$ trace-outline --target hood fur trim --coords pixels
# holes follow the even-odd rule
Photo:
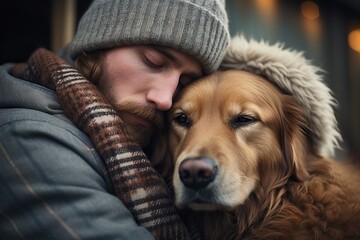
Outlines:
[[[284,49],[283,44],[278,43],[271,45],[263,41],[247,40],[242,36],[233,37],[225,57],[220,67],[221,70],[232,69],[236,69],[248,71],[262,76],[275,84],[283,91],[294,96],[305,110],[309,121],[309,128],[312,133],[313,140],[317,153],[325,157],[330,157],[334,156],[335,148],[339,148],[339,143],[342,139],[337,124],[333,108],[336,106],[336,101],[332,95],[331,90],[325,85],[321,73],[321,69],[310,64],[308,60],[304,58],[303,52],[299,52],[289,49]]]

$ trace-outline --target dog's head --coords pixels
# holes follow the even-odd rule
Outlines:
[[[169,141],[174,170],[173,181],[176,197],[176,204],[180,207],[188,207],[194,210],[206,210],[231,209],[243,203],[256,188],[260,187],[265,191],[284,179],[294,178],[296,180],[302,180],[308,176],[305,166],[304,155],[308,150],[308,142],[306,136],[306,120],[300,107],[292,97],[282,93],[268,81],[259,76],[248,72],[237,70],[229,70],[213,74],[191,84],[179,96],[169,114],[170,120]]]

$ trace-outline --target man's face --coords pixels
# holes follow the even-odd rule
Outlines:
[[[155,130],[162,127],[162,119],[161,112],[170,109],[174,94],[181,89],[181,87],[202,76],[202,71],[200,63],[194,58],[179,51],[167,48],[160,47],[140,46],[127,47],[117,48],[106,51],[102,64],[102,75],[99,85],[100,89],[119,113],[129,132],[139,144],[143,147],[147,146]]]

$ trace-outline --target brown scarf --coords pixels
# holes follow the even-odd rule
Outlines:
[[[66,114],[76,125],[90,137],[97,150],[105,162],[117,196],[132,213],[138,224],[145,227],[158,239],[169,239],[174,240],[189,239],[189,235],[174,206],[173,198],[164,181],[153,167],[137,143],[131,140],[127,133],[124,124],[113,109],[94,84],[87,80],[75,69],[64,60],[45,49],[37,49],[26,64],[17,65],[12,69],[11,74],[17,77],[42,85],[55,91]]]

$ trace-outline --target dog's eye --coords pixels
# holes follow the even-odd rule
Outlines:
[[[191,122],[186,114],[182,113],[180,113],[176,115],[174,119],[175,123],[181,126],[188,127],[191,123]]]
[[[229,123],[231,127],[235,129],[241,127],[246,126],[252,124],[256,122],[256,119],[248,115],[240,115],[238,116],[237,116],[232,119],[231,119]]]

